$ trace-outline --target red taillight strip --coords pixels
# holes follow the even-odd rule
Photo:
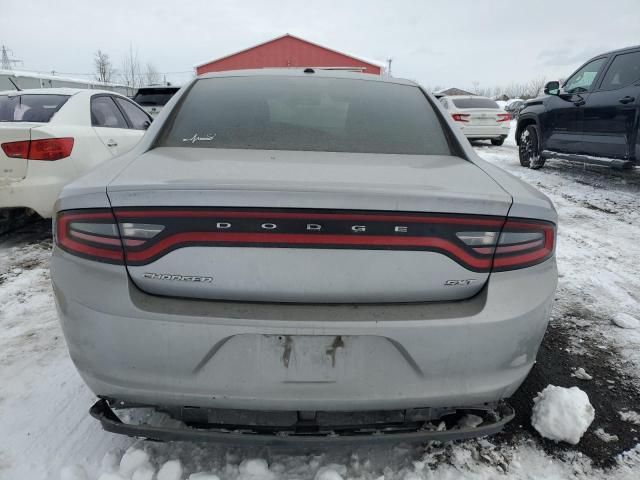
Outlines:
[[[493,271],[502,271],[533,266],[546,260],[552,256],[555,248],[555,225],[548,222],[530,222],[523,220],[507,220],[504,231],[533,230],[542,231],[544,235],[544,242],[534,251],[523,253],[502,252],[496,251],[493,261]]]
[[[531,266],[539,261],[547,258],[552,251],[553,250],[545,249],[538,250],[525,254],[509,257],[495,257],[493,263],[494,269],[498,270],[516,266],[519,268]]]
[[[116,210],[116,214],[119,220],[137,218],[156,218],[160,217],[175,218],[208,218],[212,217],[229,218],[286,219],[319,220],[372,221],[387,221],[447,224],[482,225],[490,227],[502,227],[504,220],[491,218],[478,218],[459,216],[428,216],[361,214],[348,214],[332,213],[328,214],[316,213],[243,211],[205,210],[191,210],[187,211],[175,210]]]
[[[428,248],[437,249],[450,254],[476,270],[490,269],[491,263],[491,258],[476,258],[460,247],[445,239],[433,237],[398,237],[371,235],[362,236],[314,234],[243,233],[193,232],[185,232],[176,234],[166,237],[155,244],[141,251],[128,251],[126,255],[127,261],[144,263],[158,255],[181,247],[202,243],[219,243],[245,245],[249,244],[256,245],[306,245],[313,246],[318,245],[335,246],[389,247]]]
[[[533,248],[541,247],[545,244],[543,240],[536,240],[538,241],[529,242],[520,244],[512,245],[499,246],[495,249],[497,254],[501,254],[512,253],[527,250]]]
[[[77,242],[71,239],[64,234],[58,233],[59,244],[61,248],[75,254],[80,253],[92,257],[96,257],[93,259],[107,259],[119,262],[122,262],[123,258],[122,251],[116,250],[111,250],[94,247],[89,245]]]
[[[472,248],[478,253],[483,254],[491,254],[495,252],[500,254],[501,253],[511,253],[530,249],[538,247],[543,245],[543,240],[536,240],[536,241],[519,244],[515,245],[492,247],[476,247]]]
[[[58,213],[56,241],[65,251],[94,260],[111,263],[122,263],[124,258],[133,265],[149,264],[166,254],[179,248],[204,246],[294,248],[353,248],[379,250],[410,250],[431,251],[443,254],[470,270],[488,272],[492,269],[499,271],[528,267],[544,261],[553,255],[555,239],[555,225],[551,222],[523,219],[503,219],[498,217],[437,214],[389,214],[385,212],[367,213],[352,211],[324,213],[320,210],[272,211],[265,209],[178,209],[174,207],[165,210],[158,208],[147,210],[141,208],[116,210],[114,215],[110,209],[74,210]],[[154,217],[166,230],[155,238],[144,239],[128,238],[121,240],[113,235],[71,229],[73,221],[115,226],[116,222],[143,221]],[[455,235],[469,226],[479,226],[504,233],[533,232],[543,233],[543,239],[493,246],[467,246]],[[328,231],[300,231],[301,222],[282,222],[284,231],[274,231],[261,222],[266,219],[274,222],[283,219],[318,221]],[[362,231],[344,232],[350,226],[330,221],[363,221]],[[433,228],[422,228],[409,235],[404,225],[417,224],[434,224]],[[228,220],[229,224],[223,227],[199,219]],[[214,230],[214,228],[229,228],[237,223],[240,231]],[[364,226],[376,226],[371,233]],[[244,222],[235,222],[231,219],[240,219]],[[405,230],[396,230],[398,224]]]
[[[94,260],[103,261],[107,261],[113,263],[123,263],[124,257],[119,238],[117,244],[108,244],[121,247],[118,249],[109,249],[96,247],[73,239],[68,225],[75,220],[89,221],[92,220],[109,220],[115,222],[113,215],[109,210],[105,212],[69,213],[63,212],[58,213],[56,221],[56,242],[63,250],[76,255],[80,254]],[[73,232],[74,237],[81,232]],[[98,237],[104,239],[107,237]]]
[[[452,117],[454,121],[463,122],[469,122],[470,114],[452,114]]]
[[[87,234],[82,232],[79,232],[74,230],[70,230],[70,235],[79,239],[107,245],[121,246],[122,242],[119,238],[113,238],[96,235]],[[126,246],[136,247],[142,245],[146,242],[145,240],[129,239],[125,239],[124,242]]]
[[[73,230],[70,230],[70,235],[80,240],[90,241],[96,243],[115,246],[121,246],[121,242],[120,238],[115,238],[89,234]]]

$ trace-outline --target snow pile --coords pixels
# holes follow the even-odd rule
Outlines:
[[[332,464],[319,468],[313,480],[343,480],[343,477],[347,474],[347,469],[345,465]]]
[[[628,329],[636,329],[640,327],[640,321],[634,317],[628,314],[620,312],[613,316],[612,320],[615,325],[621,328]]]
[[[634,411],[621,411],[619,412],[618,412],[621,419],[623,421],[635,424],[636,425],[640,425],[640,414]]]
[[[65,467],[61,470],[60,476],[60,480],[88,480],[88,476],[85,470],[82,466],[78,465],[73,465]]]
[[[155,470],[151,465],[144,465],[135,470],[130,480],[154,480]]]
[[[605,432],[603,428],[599,428],[594,431],[595,435],[601,440],[606,443],[617,441],[620,439],[617,435],[613,435],[606,432]]]
[[[247,459],[242,462],[239,467],[239,475],[236,480],[276,480],[276,475],[269,470],[268,463],[262,459]]]
[[[151,468],[148,454],[144,451],[131,446],[124,454],[120,462],[120,474],[125,477],[130,477],[139,470],[147,470]],[[151,476],[153,476],[154,470]]]
[[[460,442],[435,443],[412,447],[404,445],[388,446],[370,446],[354,451],[339,449],[299,455],[268,453],[269,461],[254,454],[248,457],[236,450],[219,446],[199,445],[186,442],[173,442],[164,444],[140,443],[149,454],[148,462],[160,470],[156,476],[146,477],[150,480],[286,480],[468,480],[562,480],[571,479],[592,480],[637,480],[637,472],[640,467],[640,446],[626,452],[615,459],[615,466],[606,471],[594,467],[585,455],[569,453],[561,459],[549,457],[531,441],[519,443],[510,448],[494,444],[485,438]],[[125,461],[116,462],[111,471],[98,476],[84,476],[81,467],[66,467],[61,473],[60,480],[133,480],[145,465],[139,448],[129,448]],[[123,477],[120,466],[133,467],[135,463],[136,469],[132,477]],[[16,477],[38,480],[42,477]],[[69,473],[77,470],[80,474]]]
[[[570,375],[573,377],[583,380],[591,380],[594,378],[586,372],[584,368],[580,367],[579,367]]]
[[[458,421],[457,425],[460,429],[473,428],[477,427],[483,423],[483,419],[476,415],[471,414],[467,414]]]
[[[556,441],[564,441],[576,445],[595,418],[595,412],[586,393],[577,387],[567,388],[549,385],[535,397],[531,422],[535,429],[544,437]]]
[[[160,469],[157,476],[157,480],[181,480],[183,471],[182,465],[179,460],[170,460],[163,465]]]

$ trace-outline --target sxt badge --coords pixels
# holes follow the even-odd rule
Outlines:
[[[449,286],[466,286],[470,285],[475,282],[476,282],[476,279],[465,279],[461,280],[448,280],[444,282],[444,285]]]

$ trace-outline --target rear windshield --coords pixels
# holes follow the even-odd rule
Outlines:
[[[232,77],[199,79],[190,90],[158,143],[163,146],[214,148],[318,151],[397,154],[427,154],[450,155],[450,150],[444,132],[431,105],[419,88],[382,82],[346,79],[302,77]]]
[[[132,99],[141,106],[164,106],[178,90],[177,88],[158,89],[154,88],[155,89],[140,89]]]
[[[498,109],[499,105],[494,101],[490,99],[486,98],[461,98],[457,99],[452,99],[454,105],[458,108],[464,109],[471,108],[481,108]]]
[[[24,94],[20,95],[0,95],[0,122],[40,122],[45,123],[50,121],[53,116],[64,104],[70,96],[64,95]]]

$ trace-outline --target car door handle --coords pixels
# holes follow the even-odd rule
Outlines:
[[[619,100],[620,103],[625,104],[631,103],[635,101],[635,97],[630,96],[626,96],[620,99]]]
[[[109,139],[106,144],[109,147],[117,147],[118,145],[118,144],[115,140],[111,139]]]

